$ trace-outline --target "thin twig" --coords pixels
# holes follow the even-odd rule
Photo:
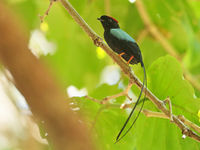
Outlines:
[[[171,122],[172,116],[172,107],[171,102],[169,98],[168,98],[164,101],[169,104],[169,110],[171,110],[171,116],[168,116],[161,112],[156,112],[145,109],[142,110],[142,113],[147,117],[153,117],[158,118],[169,119]],[[200,133],[200,127],[194,123],[185,118],[183,115],[178,115],[180,116],[177,116],[183,123],[196,131]],[[84,96],[88,99],[100,104],[105,104],[105,103],[101,103],[100,100],[98,100],[94,98],[88,96]],[[129,104],[124,104],[123,106],[123,103],[120,107],[120,109],[124,109],[129,108],[132,106]],[[97,113],[99,114],[99,112],[106,108],[113,105],[114,107],[119,107],[119,105],[114,105],[112,104],[108,105],[106,104],[105,107],[100,108],[102,109]],[[97,119],[97,115],[95,118],[95,123]]]
[[[96,99],[87,95],[86,94],[85,98],[89,99],[99,104],[103,104],[101,102],[101,100]]]
[[[200,84],[197,78],[192,75],[184,66],[182,62],[181,56],[177,53],[175,49],[166,39],[160,32],[153,22],[151,21],[149,16],[146,10],[142,1],[143,0],[137,0],[135,3],[139,13],[146,27],[149,32],[156,40],[160,42],[160,43],[166,51],[167,52],[171,55],[175,57],[180,63],[184,73],[185,78],[197,89],[200,91]]]
[[[146,117],[152,117],[161,118],[168,119],[170,118],[163,113],[159,112],[155,112],[145,109],[143,110],[142,111]]]
[[[145,109],[142,110],[142,113],[147,117],[153,117],[158,118],[169,119],[171,122],[172,118],[172,107],[171,102],[169,98],[168,98],[164,101],[169,104],[169,110],[171,110],[171,116],[168,116],[161,112],[156,112]],[[183,123],[196,131],[200,133],[200,127],[194,123],[185,118],[184,116],[180,115],[178,117]],[[107,109],[105,108],[112,107],[117,107],[121,109],[131,108],[131,104],[122,104],[121,106],[116,104],[117,105],[111,104],[106,104],[105,106],[101,108],[101,110],[98,113],[99,116],[99,113],[103,109]],[[87,96],[84,97],[86,98],[100,104],[104,104],[106,103],[101,103],[100,100],[98,100],[94,98]],[[95,121],[96,123],[97,117],[96,115],[94,123]],[[94,126],[93,124],[92,126]]]
[[[110,96],[103,99],[101,102],[103,104],[112,99],[119,98],[117,97],[126,96],[131,102],[132,100],[133,99],[128,96],[128,92],[132,86],[133,84],[134,83],[130,82],[127,87],[124,91],[115,95]]]
[[[41,23],[43,23],[44,20],[46,16],[48,16],[50,10],[53,5],[53,3],[57,1],[58,0],[50,0],[50,3],[47,10],[45,11],[44,15],[40,16],[42,15],[39,15]]]
[[[133,101],[131,100],[133,99],[128,96],[128,92],[132,86],[133,84],[134,83],[130,82],[127,87],[124,91],[114,95],[107,97],[106,97],[101,100],[99,100],[89,96],[85,96],[85,98],[89,99],[100,104],[105,104],[112,99],[119,98],[117,97],[126,96],[129,100]]]
[[[66,9],[68,12],[74,19],[82,28],[94,42],[97,46],[99,46],[116,62],[124,73],[129,79],[130,81],[134,83],[141,89],[142,87],[142,83],[132,72],[129,66],[116,55],[101,39],[88,25],[76,11],[69,2],[70,1],[64,0],[60,0],[62,4]],[[152,92],[145,87],[144,88],[144,92],[146,92],[146,96],[154,103],[156,107],[169,117],[170,116],[170,112],[169,111],[165,106],[163,102],[164,101],[159,100]],[[187,126],[179,119],[174,115],[172,115],[174,122],[182,131],[185,135],[194,139],[199,142],[200,142],[200,136],[199,136],[191,130],[187,128]]]
[[[169,106],[169,110],[170,114],[169,117],[171,122],[173,122],[172,113],[172,106],[171,101],[169,97],[167,97],[164,101],[165,104],[166,102]]]

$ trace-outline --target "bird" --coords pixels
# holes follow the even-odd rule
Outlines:
[[[122,135],[122,134],[128,123],[133,114],[135,109],[139,102],[144,88],[144,84],[146,83],[146,87],[147,87],[147,83],[145,66],[144,65],[142,56],[141,51],[138,45],[134,39],[127,33],[121,29],[120,30],[119,22],[114,18],[110,16],[104,15],[103,15],[99,18],[97,18],[101,23],[104,29],[104,38],[109,47],[115,52],[123,59],[125,60],[128,65],[130,64],[132,65],[140,63],[142,68],[143,68],[144,74],[143,84],[139,95],[137,100],[136,101],[134,106],[123,126],[117,136],[116,140],[115,144],[116,143],[122,139],[131,129],[139,116],[140,113],[144,105],[144,101],[143,99],[142,105],[136,117],[133,121],[131,125],[126,132]],[[146,97],[146,92],[145,95]]]

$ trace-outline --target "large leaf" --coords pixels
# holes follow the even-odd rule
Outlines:
[[[163,100],[169,96],[172,102],[173,113],[177,115],[183,114],[189,119],[199,124],[198,120],[197,113],[200,108],[200,100],[194,97],[194,91],[192,87],[183,77],[182,71],[180,65],[175,58],[170,56],[166,56],[160,58],[154,62],[151,66],[148,71],[148,75],[149,84],[148,86],[151,90],[159,99]],[[194,149],[200,149],[200,144],[195,141],[191,139],[187,138],[183,141],[180,129],[178,128],[168,120],[156,118],[146,118],[141,116],[136,125],[135,134],[136,141],[137,145],[136,147],[141,150],[150,149],[158,150],[161,149],[181,150]],[[145,142],[147,144],[142,144]]]
[[[197,114],[198,110],[200,107],[200,103],[199,99],[195,98],[194,94],[194,90],[188,81],[184,80],[183,73],[179,64],[176,59],[170,56],[166,56],[161,58],[160,58],[152,64],[152,65],[149,69],[149,76],[151,84],[149,86],[153,93],[161,99],[164,99],[169,96],[171,99],[172,103],[176,105],[177,106],[181,106],[189,112],[194,113],[192,114]]]

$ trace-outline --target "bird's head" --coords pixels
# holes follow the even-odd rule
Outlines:
[[[99,18],[97,18],[102,24],[105,30],[107,30],[115,28],[120,28],[117,20],[112,17],[104,15]]]

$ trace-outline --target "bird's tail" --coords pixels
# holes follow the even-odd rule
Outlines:
[[[147,86],[147,80],[145,67],[143,63],[143,62],[142,60],[141,65],[142,67],[144,72],[144,76],[142,88],[138,98],[132,110],[127,119],[122,128],[118,134],[117,139],[116,137],[116,142],[114,143],[116,143],[122,139],[131,129],[138,118],[141,112],[144,105],[145,98],[144,101],[143,99],[142,105],[136,117],[129,128],[128,129],[121,137],[121,135],[130,119],[133,114],[135,110],[137,105],[138,105],[140,98],[141,98],[144,87],[145,82],[146,84],[146,88]],[[145,96],[143,97],[146,97],[146,92],[145,90]]]

